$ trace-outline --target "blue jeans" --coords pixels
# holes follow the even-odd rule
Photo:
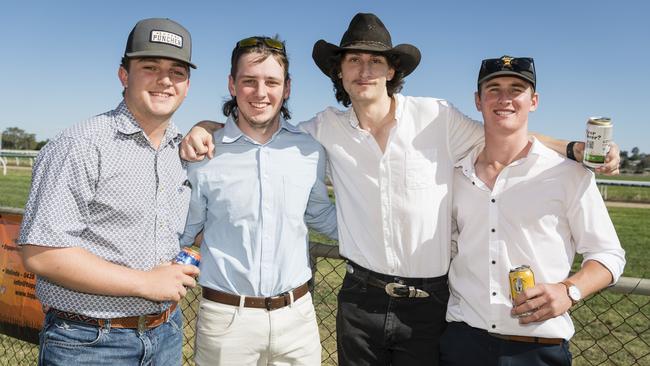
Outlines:
[[[110,325],[99,327],[58,318],[53,312],[47,314],[42,331],[39,336],[39,365],[121,365],[147,365],[152,366],[169,365],[180,366],[182,359],[182,314],[179,306],[166,322],[155,328],[147,330],[141,333],[136,329],[111,328]]]

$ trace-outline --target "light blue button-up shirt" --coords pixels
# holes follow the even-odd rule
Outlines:
[[[188,168],[188,180],[192,187],[191,200],[185,231],[181,240],[182,244],[189,245],[200,231],[205,230],[201,245],[200,286],[245,296],[274,296],[300,286],[312,277],[309,262],[307,225],[332,238],[337,239],[336,211],[328,196],[324,180],[327,159],[323,147],[309,135],[281,119],[279,129],[266,144],[259,144],[242,133],[233,119],[229,118],[224,128],[214,133],[215,155],[212,159],[191,164]]]

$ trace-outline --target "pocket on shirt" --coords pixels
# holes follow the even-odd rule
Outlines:
[[[436,150],[432,149],[425,149],[423,150],[410,151],[406,153],[405,166],[405,184],[408,189],[425,189],[433,186],[437,164],[435,160],[436,156]]]
[[[283,176],[284,200],[284,204],[285,206],[283,210],[286,216],[303,220],[307,204],[313,183],[313,179],[306,175],[297,175],[293,176]]]

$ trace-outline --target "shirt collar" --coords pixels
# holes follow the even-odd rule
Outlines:
[[[395,112],[395,120],[397,121],[401,120],[402,115],[403,111],[404,100],[404,96],[400,94],[394,94],[393,97],[395,100],[396,105]],[[348,121],[351,127],[355,128],[359,128],[359,121],[355,112],[354,112],[353,106],[349,107],[347,112],[348,114]]]
[[[146,137],[142,129],[128,108],[125,101],[123,99],[114,111],[117,131],[125,135],[134,135],[139,133]],[[163,139],[164,143],[168,143],[176,146],[181,141],[182,135],[177,127],[171,122],[170,122],[167,128]]]
[[[484,143],[482,143],[469,152],[467,156],[458,161],[454,166],[461,169],[464,175],[471,179],[475,175],[474,164],[478,155],[484,148]],[[546,156],[552,153],[550,149],[545,146],[533,136],[529,136],[529,140],[533,143],[526,156],[511,163],[510,166],[520,165],[528,161],[528,159],[534,156]]]
[[[234,116],[229,116],[224,127],[223,136],[221,140],[224,143],[231,143],[236,141],[245,136],[238,126],[233,117]],[[293,133],[301,134],[303,133],[298,127],[293,125],[288,122],[280,115],[280,126],[278,130],[273,135],[269,142],[273,141],[279,133],[280,134],[283,130]]]

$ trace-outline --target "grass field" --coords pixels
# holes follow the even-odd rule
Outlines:
[[[31,178],[31,170],[27,169],[17,169],[12,167],[8,167],[7,175],[2,175],[0,169],[0,207],[8,207],[21,208],[25,205],[30,188]]]

